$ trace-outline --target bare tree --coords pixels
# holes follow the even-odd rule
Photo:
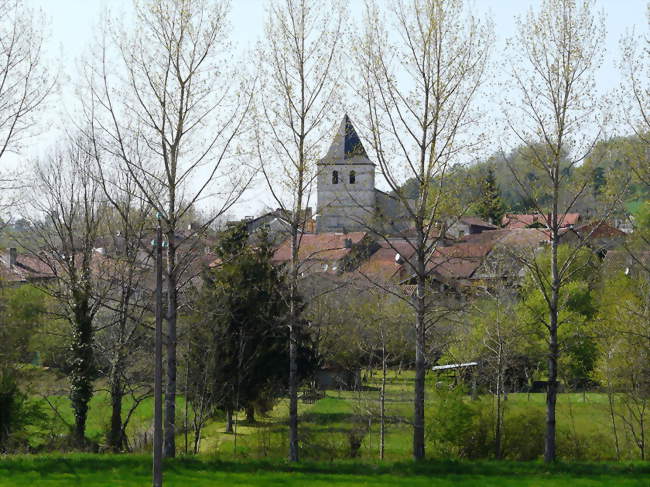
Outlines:
[[[594,82],[594,74],[602,59],[605,29],[603,17],[594,13],[594,2],[590,0],[544,0],[539,7],[518,20],[517,35],[509,43],[508,59],[510,80],[505,86],[507,97],[505,112],[508,126],[520,146],[521,155],[544,176],[538,180],[530,180],[511,166],[515,180],[536,211],[542,215],[548,231],[551,256],[549,269],[539,265],[539,261],[532,255],[523,259],[544,297],[548,312],[544,324],[548,332],[548,379],[545,448],[545,461],[552,462],[556,457],[556,406],[558,386],[558,359],[560,351],[558,333],[562,288],[571,278],[575,257],[589,236],[577,245],[566,260],[558,259],[558,250],[565,219],[587,188],[587,181],[572,183],[572,171],[587,155],[601,136],[598,107]]]
[[[359,90],[362,101],[368,138],[376,160],[396,202],[402,207],[405,217],[413,223],[413,236],[407,237],[414,255],[405,262],[417,286],[413,298],[407,300],[415,310],[415,381],[413,445],[413,456],[417,461],[425,458],[425,377],[427,365],[427,335],[441,318],[434,311],[435,301],[429,297],[428,283],[433,271],[431,261],[440,240],[440,225],[450,216],[447,205],[445,190],[455,163],[465,162],[479,145],[481,135],[473,132],[477,118],[472,104],[483,81],[492,39],[491,25],[482,23],[468,14],[463,1],[418,0],[395,2],[391,7],[391,19],[396,27],[390,33],[386,30],[387,22],[380,14],[374,2],[367,2],[364,32],[354,43],[358,46],[356,63],[361,83]],[[404,189],[403,182],[411,177],[417,185],[417,199],[411,199]],[[391,247],[390,229],[376,231]]]
[[[197,233],[229,209],[237,200],[250,180],[250,172],[235,156],[234,139],[241,129],[250,99],[243,96],[234,76],[225,68],[229,51],[225,36],[227,3],[207,0],[165,0],[156,2],[135,1],[135,20],[129,28],[115,29],[101,38],[93,63],[86,65],[86,96],[82,99],[85,114],[91,125],[93,140],[131,176],[143,198],[161,216],[166,242],[166,335],[165,456],[175,456],[175,421],[177,324],[180,292],[187,281],[186,274],[199,253],[197,248]],[[202,227],[180,234],[181,226],[190,217],[197,204],[209,198],[218,206]]]
[[[98,177],[107,206],[107,214],[102,226],[101,250],[107,257],[101,277],[107,281],[105,286],[111,290],[105,296],[98,317],[102,322],[97,331],[97,353],[106,362],[111,408],[111,418],[108,439],[109,446],[115,453],[128,448],[126,429],[129,419],[139,404],[151,394],[150,379],[147,373],[150,369],[142,361],[150,355],[149,334],[144,326],[147,313],[151,313],[151,282],[150,278],[153,258],[146,247],[147,237],[151,234],[153,210],[142,196],[129,172],[110,171],[104,168],[101,161],[97,161]],[[130,395],[132,399],[130,408],[123,414],[124,397]]]
[[[474,346],[470,348],[476,355],[470,359],[475,360],[479,357],[485,357],[486,367],[489,372],[488,376],[494,379],[494,393],[496,401],[495,416],[495,431],[494,453],[496,459],[501,459],[503,454],[503,439],[505,410],[503,401],[507,399],[506,381],[508,368],[512,367],[514,356],[518,350],[522,350],[522,342],[528,338],[524,336],[532,334],[524,328],[515,315],[516,294],[513,288],[498,282],[483,287],[480,297],[472,303],[472,320],[469,343],[465,340],[461,345],[464,349],[474,340]]]
[[[622,55],[619,66],[623,76],[623,81],[618,100],[624,126],[630,130],[638,140],[637,143],[629,144],[626,163],[633,172],[637,180],[647,187],[650,187],[650,84],[647,79],[650,74],[650,3],[647,7],[647,16],[648,28],[644,35],[638,35],[633,31],[621,40]],[[635,232],[635,240],[644,247],[650,247],[650,237],[642,232]],[[638,265],[644,266],[646,271],[650,271],[645,261],[639,258],[636,251],[628,246],[627,250]]]
[[[70,324],[70,341],[67,372],[70,382],[70,396],[75,419],[73,438],[77,447],[86,447],[85,431],[89,401],[93,394],[93,382],[97,375],[94,347],[95,319],[107,289],[98,277],[102,268],[100,256],[95,253],[95,243],[99,234],[105,211],[101,189],[92,176],[95,162],[87,146],[79,139],[69,139],[63,147],[58,150],[48,159],[37,164],[35,171],[34,185],[37,197],[31,202],[32,225],[35,236],[32,242],[24,242],[23,246],[40,262],[47,274],[54,276],[53,280],[44,281],[39,285],[56,300],[59,306],[55,313]]]
[[[621,40],[622,55],[619,65],[623,75],[623,82],[620,99],[624,123],[640,140],[644,148],[643,153],[632,154],[632,168],[638,176],[646,185],[650,186],[650,170],[648,164],[650,141],[650,85],[648,81],[650,73],[650,25],[650,4],[647,5],[647,13],[648,31],[643,35],[637,35],[634,31]]]
[[[339,98],[342,21],[342,6],[339,2],[326,3],[310,0],[278,0],[271,3],[266,26],[267,43],[260,48],[259,58],[261,72],[259,78],[267,81],[259,87],[256,130],[257,152],[265,179],[275,201],[289,218],[289,236],[291,240],[291,258],[288,264],[290,313],[289,328],[290,352],[289,375],[289,459],[294,462],[299,460],[297,339],[300,334],[296,328],[301,322],[299,288],[301,269],[299,254],[303,232],[308,215],[307,209],[313,201],[312,189],[316,176],[316,162],[321,153],[324,132],[332,127]]]
[[[0,9],[2,16],[0,23],[0,160],[7,154],[19,152],[26,137],[32,135],[37,123],[36,115],[53,88],[54,82],[48,71],[44,54],[43,17],[27,7],[22,0],[0,0]],[[16,178],[4,171],[0,176],[0,187],[4,190],[17,188]],[[0,208],[10,204],[11,200],[6,200]]]

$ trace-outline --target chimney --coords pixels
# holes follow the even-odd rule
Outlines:
[[[10,268],[12,268],[16,265],[17,261],[17,249],[15,248],[9,248],[9,264]]]

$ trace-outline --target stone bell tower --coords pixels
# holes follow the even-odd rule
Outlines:
[[[318,162],[317,189],[317,232],[339,232],[362,231],[367,229],[365,222],[369,222],[374,218],[376,209],[375,174],[375,164],[371,162],[348,116],[345,115],[337,130],[332,143],[325,157]]]

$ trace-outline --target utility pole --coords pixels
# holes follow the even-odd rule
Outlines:
[[[155,248],[156,291],[155,298],[155,320],[154,387],[154,429],[153,452],[153,487],[162,487],[163,483],[162,460],[163,433],[162,428],[162,313],[162,234],[161,219],[159,214],[158,221]]]

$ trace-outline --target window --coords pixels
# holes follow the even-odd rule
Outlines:
[[[349,176],[349,183],[351,184],[355,184],[356,182],[356,172],[353,170],[351,170]]]
[[[332,174],[332,184],[338,184],[339,180],[339,178],[338,171],[334,170]]]

